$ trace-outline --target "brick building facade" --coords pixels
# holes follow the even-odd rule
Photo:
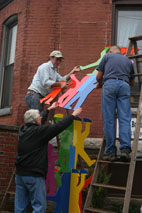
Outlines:
[[[50,52],[55,49],[60,49],[63,53],[65,59],[61,67],[61,74],[64,75],[77,65],[86,65],[96,61],[100,57],[100,53],[104,47],[111,44],[111,20],[112,6],[111,1],[102,0],[98,1],[89,0],[86,5],[85,1],[62,1],[52,0],[54,1],[42,0],[39,4],[39,1],[26,0],[22,1],[16,0],[12,1],[0,11],[0,25],[1,27],[7,18],[15,14],[17,15],[17,33],[16,48],[14,66],[12,89],[11,108],[10,112],[7,116],[7,112],[0,117],[0,123],[8,125],[21,125],[23,117],[23,112],[27,109],[24,98],[28,87],[30,84],[33,76],[40,64],[47,61]],[[92,131],[92,136],[97,137],[102,137],[102,126],[100,108],[100,91],[93,91],[89,96],[83,106],[83,115],[93,120]],[[83,71],[77,75],[78,79],[82,78],[88,73],[94,71],[91,69]],[[2,27],[0,29],[0,36],[2,41]],[[0,116],[2,110],[0,108]]]
[[[9,31],[15,22],[17,26],[15,57],[9,69],[13,66],[13,73],[10,77],[11,81],[8,95],[11,97],[8,101],[4,99],[7,95],[7,90],[1,87],[1,92],[0,115],[0,188],[0,201],[10,176],[12,169],[16,151],[17,134],[18,126],[23,123],[23,114],[27,108],[24,100],[27,89],[30,84],[34,74],[40,64],[47,61],[49,53],[53,50],[58,49],[62,51],[65,58],[60,70],[61,74],[64,75],[77,65],[86,65],[95,62],[100,57],[100,53],[105,46],[109,46],[115,42],[114,18],[115,8],[117,6],[126,4],[137,5],[142,4],[141,1],[123,0],[116,1],[108,0],[70,0],[21,0],[0,0],[0,49],[1,53],[0,58],[1,59],[0,82],[4,81],[4,74],[6,67],[6,59],[5,52],[7,41],[7,27]],[[101,114],[101,90],[93,90],[83,105],[83,112],[81,116],[91,119],[93,122],[91,129],[90,137],[94,137],[98,138],[103,136],[103,124]],[[79,80],[83,78],[87,73],[91,73],[94,69],[90,69],[81,72],[76,75]],[[9,86],[9,76],[5,85],[5,87]],[[4,34],[4,27],[6,24],[6,34]],[[59,109],[58,112],[64,112],[64,109]]]

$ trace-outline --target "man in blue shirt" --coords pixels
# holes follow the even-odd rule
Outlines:
[[[133,77],[134,71],[132,63],[127,57],[121,54],[121,49],[117,46],[112,46],[107,54],[103,58],[97,68],[98,71],[97,76],[98,85],[101,85],[103,82],[102,95],[102,114],[104,122],[104,133],[106,140],[106,146],[104,155],[103,160],[116,161],[116,155],[117,151],[115,143],[116,133],[115,125],[116,127],[115,119],[116,109],[118,117],[119,125],[119,135],[120,149],[121,153],[120,158],[121,161],[129,161],[130,159],[129,153],[131,152],[131,119],[130,96],[130,85],[132,86],[134,83]]]

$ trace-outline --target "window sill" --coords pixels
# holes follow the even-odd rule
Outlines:
[[[6,108],[0,109],[0,117],[3,116],[7,115],[11,115],[12,113],[12,108],[10,107],[8,108]]]

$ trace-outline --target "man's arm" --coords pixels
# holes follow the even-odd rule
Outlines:
[[[71,125],[74,119],[74,117],[78,116],[82,111],[82,108],[80,108],[76,109],[71,115],[66,116],[61,120],[57,123],[45,126],[41,126],[39,127],[41,136],[41,141],[43,136],[44,140],[46,137],[47,142],[66,129],[67,127]],[[52,108],[48,108],[49,110]],[[42,131],[42,135],[41,133]],[[56,107],[56,104],[55,105]],[[54,109],[54,106],[53,107]]]
[[[42,84],[45,88],[49,88],[47,87],[52,88],[57,87],[64,88],[66,86],[66,82],[59,82],[62,81],[66,81],[66,78],[61,76],[58,72],[57,74],[56,81],[51,78],[53,77],[49,75],[50,71],[50,67],[46,65],[43,65],[39,67],[38,70],[40,78],[40,80]]]
[[[67,81],[70,79],[70,75],[75,73],[81,71],[79,66],[75,66],[72,70],[72,71],[67,74],[66,77]]]
[[[51,88],[57,87],[64,88],[66,87],[66,82],[58,82],[63,80],[66,81],[70,80],[70,75],[74,74],[75,73],[80,71],[80,68],[79,70],[77,65],[76,67],[74,67],[72,71],[70,71],[67,75],[63,77],[58,73],[57,74],[57,82],[53,83],[51,86]]]
[[[130,86],[134,86],[135,82],[134,79],[130,79]]]
[[[103,83],[103,72],[102,71],[98,71],[97,74],[96,79],[98,83],[97,82],[97,87],[95,88],[101,88]]]
[[[63,88],[66,86],[66,82],[56,82],[52,84],[51,87],[52,88],[58,87]]]

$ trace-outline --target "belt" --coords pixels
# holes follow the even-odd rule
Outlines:
[[[43,96],[41,94],[36,92],[32,90],[28,90],[27,93],[28,94],[35,94],[35,93],[41,96],[42,98]]]
[[[27,93],[28,94],[32,94],[36,93],[36,92],[32,90],[28,90]]]
[[[108,78],[110,79],[105,79],[104,82],[108,80],[120,80],[125,82],[129,84],[130,83],[126,80],[119,78]]]

